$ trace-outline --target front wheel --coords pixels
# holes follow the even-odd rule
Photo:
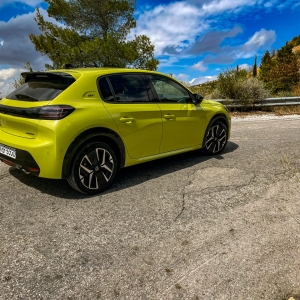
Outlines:
[[[222,152],[226,146],[228,138],[228,130],[227,128],[222,122],[216,121],[210,127],[207,131],[205,139],[203,145],[203,152],[208,155],[216,155]]]
[[[104,143],[100,142],[92,142],[84,146],[76,155],[73,162],[71,169],[70,174],[67,180],[71,187],[80,192],[86,194],[96,194],[101,192],[108,188],[112,183],[117,171],[117,161],[116,156],[112,148],[108,145]]]

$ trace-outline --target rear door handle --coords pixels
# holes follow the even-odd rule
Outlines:
[[[119,120],[123,123],[131,123],[134,119],[135,118],[127,117],[120,117],[120,119]]]
[[[175,115],[167,114],[165,114],[164,117],[165,119],[170,120],[175,119]]]

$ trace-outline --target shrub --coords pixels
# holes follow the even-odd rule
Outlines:
[[[216,89],[212,94],[211,96],[219,96],[216,98],[227,99],[240,99],[236,96],[238,95],[239,84],[247,79],[248,72],[246,70],[242,69],[237,69],[229,68],[225,70],[221,72],[220,72],[218,76]]]
[[[249,74],[246,70],[232,69],[227,69],[219,74],[216,88],[210,96],[211,99],[227,99],[229,103],[232,100],[238,101],[240,105],[251,106],[256,102],[262,101],[265,97],[266,98],[270,96],[269,91],[265,88],[263,83],[256,78],[252,77],[248,78]]]

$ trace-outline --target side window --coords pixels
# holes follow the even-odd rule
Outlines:
[[[123,74],[119,75],[114,75],[108,76],[110,82],[112,87],[115,94],[115,102],[122,103],[149,102],[149,98],[147,92],[144,82],[141,76],[137,74]]]
[[[189,103],[191,99],[189,94],[187,90],[186,90],[180,85],[174,81],[165,77],[156,75],[149,75],[150,80],[155,89],[158,96],[160,102],[165,103]]]
[[[112,93],[111,89],[109,85],[106,77],[103,77],[98,80],[98,86],[100,91],[101,97],[104,101],[111,102],[115,101],[114,100],[114,97]]]

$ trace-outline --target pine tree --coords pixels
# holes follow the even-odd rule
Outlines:
[[[38,51],[52,59],[53,65],[45,65],[48,69],[59,68],[64,64],[68,63],[81,67],[89,66],[100,67],[126,67],[143,68],[152,70],[156,70],[159,63],[154,57],[154,47],[148,37],[144,35],[135,36],[133,40],[128,41],[127,38],[129,31],[137,25],[133,16],[135,5],[135,0],[45,0],[49,4],[48,11],[49,16],[53,18],[60,23],[56,24],[46,21],[37,8],[35,19],[42,34],[36,36],[32,34],[29,36],[37,51]]]
[[[272,79],[270,74],[272,66],[274,63],[272,60],[270,52],[269,53],[268,49],[262,57],[261,61],[259,78],[264,82],[269,89],[272,89]]]
[[[257,56],[255,56],[255,59],[253,69],[253,77],[257,77]]]
[[[273,79],[273,90],[275,93],[281,91],[291,91],[293,87],[298,83],[300,77],[298,64],[296,55],[293,53],[292,49],[293,47],[291,43],[289,43],[277,52],[276,62],[272,68],[270,74]]]

